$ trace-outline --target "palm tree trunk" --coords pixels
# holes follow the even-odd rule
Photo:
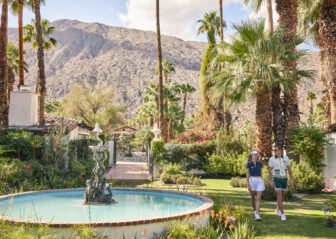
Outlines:
[[[7,94],[7,101],[9,106],[10,104],[10,93],[13,89],[13,87],[15,80],[15,74],[12,68],[8,65],[8,77]]]
[[[2,11],[1,18],[0,41],[0,133],[3,128],[8,126],[8,109],[9,111],[8,102],[8,97],[7,93],[8,91],[7,87],[8,83],[8,73],[7,52],[7,48],[8,36],[7,32],[8,28],[8,0],[2,0]]]
[[[275,142],[281,146],[285,145],[286,149],[290,149],[288,140],[288,127],[293,126],[299,125],[299,121],[300,121],[298,105],[297,92],[297,88],[295,84],[290,92],[284,92],[283,111],[283,117],[281,111],[280,112],[281,107],[277,107],[273,110],[278,112],[279,115],[275,115],[277,112],[273,112],[273,124]],[[284,35],[284,41],[289,42],[293,40],[296,36],[297,18],[297,12],[298,4],[297,0],[276,0],[276,9],[279,15],[279,19],[278,21],[281,26],[285,28]],[[286,68],[291,70],[295,70],[297,65],[295,59],[286,63]],[[271,103],[276,105],[276,101],[280,102],[280,89],[277,92],[278,95],[274,97],[274,102]],[[293,53],[296,49],[292,49]]]
[[[181,120],[181,125],[183,126],[184,121],[186,113],[186,107],[187,93],[184,93],[183,104],[183,110],[184,114]]]
[[[23,24],[22,20],[23,16],[23,0],[18,0],[18,8],[19,6],[18,13],[18,32],[19,50],[19,83],[18,87],[20,90],[20,86],[23,85],[24,85],[24,78],[23,53]]]
[[[257,102],[256,109],[256,125],[257,129],[256,136],[256,147],[257,151],[263,155],[263,159],[266,164],[271,155],[272,147],[272,117],[268,117],[272,114],[271,102],[270,97],[270,92],[268,88],[258,85],[257,84],[256,95]]]
[[[34,11],[35,15],[36,33],[37,51],[38,71],[38,78],[40,82],[40,107],[39,122],[40,126],[44,126],[45,122],[44,114],[45,112],[44,107],[46,88],[45,74],[44,65],[44,54],[43,50],[42,29],[41,25],[40,6],[40,0],[34,0]]]
[[[172,140],[173,136],[173,123],[172,119],[169,120],[168,135],[168,142],[170,142]]]
[[[329,94],[330,116],[330,123],[332,124],[336,123],[336,33],[336,24],[335,26],[336,18],[336,1],[332,0],[324,0],[320,12],[320,17],[318,21],[318,42],[320,46],[321,50],[321,63],[323,60],[323,64],[321,64],[323,77],[327,85],[327,90]]]
[[[271,102],[272,106],[273,126],[273,130],[274,140],[275,144],[280,146],[283,147],[285,139],[284,132],[284,124],[283,113],[281,105],[282,100],[280,96],[281,90],[279,85],[274,87],[273,87],[272,91]]]
[[[272,0],[267,0],[267,14],[269,29],[270,32],[273,32],[274,31],[273,20],[273,14],[272,10],[273,12],[272,5]]]
[[[220,21],[220,39],[222,43],[224,38],[223,31],[223,13],[222,4],[222,0],[219,0],[219,5]]]
[[[159,70],[159,96],[159,125],[161,132],[161,137],[164,141],[166,132],[164,121],[163,102],[163,90],[162,63],[162,55],[161,44],[160,27],[159,8],[159,0],[156,0],[156,20],[157,40],[157,51]]]
[[[324,124],[325,128],[329,128],[328,127],[331,123],[330,103],[330,100],[328,88],[328,83],[324,72],[325,68],[324,63],[324,59],[321,51],[321,70],[322,68],[321,75],[321,81],[322,81],[325,88],[324,89],[322,92],[323,93],[322,100],[324,107],[324,112],[325,120]]]

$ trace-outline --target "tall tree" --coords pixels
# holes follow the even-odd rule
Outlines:
[[[57,45],[57,41],[53,38],[50,36],[53,32],[55,27],[50,26],[50,22],[46,19],[42,19],[41,23],[42,31],[43,48],[48,51],[48,49],[49,51],[52,47]],[[33,48],[37,49],[36,32],[36,24],[34,19],[31,19],[31,24],[27,24],[24,28],[24,34],[23,41],[26,42],[32,42],[32,44]],[[40,93],[39,86],[40,88],[40,82],[38,77],[36,84],[36,93]]]
[[[187,83],[188,84],[183,84],[180,86],[182,94],[183,94],[183,110],[184,114],[181,121],[181,125],[183,125],[186,113],[187,94],[189,94],[197,90],[192,86]]]
[[[321,50],[320,52],[321,62],[321,80],[325,86],[325,94],[323,98],[324,102],[326,118],[326,125],[328,125],[336,123],[336,0],[298,0],[299,18],[299,28],[301,32],[308,33],[314,41],[314,42],[318,44]]]
[[[175,72],[175,68],[173,63],[166,59],[165,59],[162,64],[162,70],[165,82],[165,84],[168,84],[168,75],[171,73]],[[164,116],[164,120],[165,128],[167,132],[165,133],[166,139],[164,139],[164,141],[168,141],[169,139],[168,119],[167,116]],[[163,108],[166,109],[168,107],[167,102],[167,100],[164,100],[164,103]]]
[[[13,85],[15,81],[15,75],[19,75],[20,63],[19,48],[14,45],[14,44],[10,42],[7,47],[7,52],[8,72],[8,79],[7,92],[7,96],[8,104],[10,104],[10,93],[13,89]],[[28,72],[28,65],[25,61],[23,63],[25,73],[26,72]]]
[[[290,150],[290,146],[288,140],[288,131],[289,127],[294,126],[298,126],[300,121],[299,111],[298,104],[298,99],[297,86],[294,84],[292,90],[289,92],[284,92],[284,98],[283,107],[284,119],[282,119],[281,115],[282,114],[278,115],[278,120],[277,124],[274,124],[274,130],[275,142],[280,145],[285,144],[286,148]],[[284,42],[290,42],[296,37],[297,33],[297,10],[298,4],[297,0],[276,0],[276,10],[280,16],[278,21],[280,25],[284,30],[283,34]],[[291,59],[288,61],[283,63],[287,68],[291,70],[295,70],[297,66],[295,59]],[[280,100],[279,93],[275,99],[275,102]],[[289,51],[294,52],[297,50],[294,48]],[[283,122],[285,127],[281,127]],[[278,113],[281,113],[280,109]],[[279,92],[281,90],[277,89]]]
[[[251,95],[256,97],[256,124],[257,128],[256,139],[256,149],[260,152],[268,159],[271,154],[272,144],[272,127],[271,129],[272,118],[268,115],[271,110],[270,97],[269,93],[274,85],[279,85],[285,90],[289,90],[296,78],[292,76],[310,76],[310,72],[300,71],[292,71],[287,69],[280,64],[288,59],[301,57],[303,53],[287,53],[293,46],[302,43],[303,39],[297,39],[290,43],[284,43],[281,32],[272,33],[265,31],[264,21],[256,23],[245,22],[241,25],[234,25],[234,28],[237,32],[232,40],[231,44],[227,43],[227,47],[222,55],[217,57],[228,63],[229,67],[225,68],[226,76],[219,78],[224,86],[229,87],[230,93],[230,99],[235,102],[239,102]],[[273,52],[277,52],[276,57]]]
[[[7,57],[8,27],[8,0],[2,0],[1,28],[0,31],[0,132],[3,128],[8,126],[8,113],[9,109],[8,102],[8,91],[7,87],[8,81],[8,68]]]
[[[27,1],[25,0],[11,0],[10,2],[10,6],[13,13],[14,14],[18,16],[18,32],[19,52],[19,80],[18,89],[20,89],[21,85],[24,85],[24,71],[23,46],[23,8],[25,4],[26,6]]]
[[[229,105],[226,102],[227,95],[225,93],[223,96],[223,103],[221,104],[223,107],[224,116],[222,116],[224,123],[223,121],[224,130],[226,134],[229,134],[231,121],[231,114],[227,106]],[[222,44],[224,40],[224,34],[223,15],[223,7],[222,0],[219,0],[219,4],[220,28],[220,38]],[[225,65],[220,66],[223,67],[225,67]]]
[[[38,73],[38,77],[40,84],[40,105],[39,120],[39,124],[40,126],[44,126],[45,122],[45,116],[44,118],[45,108],[44,109],[45,105],[46,83],[45,75],[44,56],[44,50],[43,45],[42,28],[41,24],[40,5],[40,0],[34,0],[33,2],[35,17],[36,40],[37,44],[37,53]]]
[[[161,43],[160,24],[159,4],[159,0],[156,0],[156,22],[157,42],[157,49],[158,63],[159,85],[158,89],[159,101],[159,127],[161,131],[161,137],[163,140],[166,139],[166,131],[164,122],[164,118],[163,99],[163,86],[162,67],[162,56]]]
[[[313,100],[317,99],[316,98],[315,92],[314,94],[312,91],[310,91],[307,93],[306,100],[310,102],[310,117],[312,117],[314,109],[313,111]]]
[[[216,41],[216,36],[220,35],[220,19],[217,15],[217,11],[212,11],[214,12],[205,13],[204,18],[196,21],[201,24],[198,30],[197,35],[199,35],[203,33],[207,33],[208,46],[203,58],[201,67],[200,76],[200,85],[202,100],[202,108],[204,120],[209,122],[209,117],[213,118],[209,123],[215,124],[214,127],[216,127],[219,122],[218,116],[215,108],[210,104],[209,95],[208,91],[210,87],[209,82],[207,79],[208,70],[208,66],[210,62],[212,57],[216,54],[216,47],[215,49]],[[225,22],[222,22],[223,26],[226,26]]]

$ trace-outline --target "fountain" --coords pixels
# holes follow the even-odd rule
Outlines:
[[[107,147],[103,145],[101,141],[98,136],[99,133],[103,133],[97,122],[93,131],[91,131],[97,135],[95,139],[99,142],[97,146],[88,146],[93,152],[93,158],[97,164],[93,170],[94,178],[93,184],[91,179],[86,180],[86,186],[87,184],[86,190],[84,194],[84,200],[83,204],[103,205],[107,205],[111,204],[116,203],[112,198],[111,183],[106,187],[106,183],[104,162],[106,154]],[[104,193],[107,188],[108,194]]]
[[[180,192],[165,190],[129,188],[113,188],[111,191],[110,184],[106,189],[105,169],[103,165],[106,147],[99,143],[99,145],[90,147],[93,152],[93,157],[96,162],[93,180],[87,180],[87,188],[47,190],[32,192],[17,193],[0,197],[0,220],[10,223],[21,224],[27,223],[31,225],[38,224],[47,226],[49,230],[59,236],[68,238],[74,231],[74,228],[80,225],[86,225],[92,227],[95,233],[106,236],[116,238],[133,238],[140,235],[142,231],[146,230],[146,238],[151,238],[159,234],[165,230],[168,222],[184,219],[188,220],[196,226],[203,226],[207,225],[209,218],[209,212],[213,206],[213,201],[207,197],[186,192]],[[98,134],[101,130],[97,124],[94,131]]]

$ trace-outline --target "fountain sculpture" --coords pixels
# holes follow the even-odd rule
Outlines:
[[[86,181],[86,186],[87,184],[86,190],[84,194],[84,204],[105,205],[116,203],[112,198],[111,185],[110,183],[106,189],[106,184],[105,171],[104,162],[106,154],[107,147],[101,144],[101,142],[98,137],[98,133],[101,133],[102,131],[99,126],[100,125],[96,123],[94,131],[92,132],[97,133],[96,138],[100,143],[96,146],[89,146],[93,153],[93,158],[97,164],[93,170],[94,180],[90,179]],[[105,190],[107,190],[109,194],[105,194]]]

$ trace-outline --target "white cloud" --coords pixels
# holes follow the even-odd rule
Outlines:
[[[161,33],[167,35],[175,36],[187,40],[194,40],[196,36],[195,29],[195,25],[197,20],[202,18],[205,12],[218,10],[219,6],[219,0],[160,0],[160,19]],[[156,31],[155,4],[155,0],[127,0],[126,6],[127,8],[127,13],[118,15],[124,26],[144,30],[149,30]],[[232,3],[240,3],[242,0],[223,0],[223,8]]]

